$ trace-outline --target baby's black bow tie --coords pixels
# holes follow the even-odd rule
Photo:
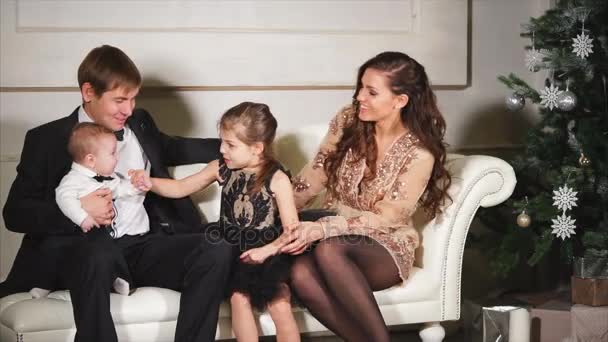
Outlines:
[[[96,176],[92,177],[98,182],[102,182],[106,180],[108,180],[109,181],[114,179],[113,177],[107,176],[96,175]]]
[[[123,129],[116,131],[114,131],[115,136],[118,141],[123,141],[124,135],[124,127]]]

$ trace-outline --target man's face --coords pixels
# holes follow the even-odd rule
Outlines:
[[[91,84],[85,83],[82,88],[82,95],[85,102],[84,109],[94,122],[114,131],[124,128],[127,119],[130,117],[135,106],[135,100],[140,88],[130,88],[122,86],[116,87],[115,89],[104,92],[101,96],[97,96],[90,85]]]

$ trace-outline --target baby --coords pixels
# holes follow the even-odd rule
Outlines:
[[[103,234],[107,233],[111,238],[118,238],[129,233],[129,227],[122,227],[118,222],[137,222],[147,225],[149,224],[147,215],[142,215],[145,192],[136,189],[129,180],[115,172],[117,161],[117,140],[114,132],[102,126],[89,122],[77,124],[72,131],[68,144],[68,150],[73,160],[71,170],[64,176],[56,190],[56,201],[60,209],[72,222],[81,227],[83,232],[88,233],[95,229],[101,229]],[[80,198],[101,188],[109,188],[112,192],[114,216],[111,225],[101,226],[81,207]],[[116,292],[127,296],[130,292],[130,283],[118,276],[113,283],[113,287]],[[47,297],[50,290],[36,287],[29,292],[35,298]],[[55,269],[49,264],[46,271],[51,272]],[[123,272],[129,273],[125,264]]]

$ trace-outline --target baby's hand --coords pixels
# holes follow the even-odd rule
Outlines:
[[[270,244],[265,246],[251,249],[241,254],[240,258],[241,262],[249,264],[261,264],[269,257],[277,254],[278,249]]]
[[[128,170],[128,174],[132,183],[134,187],[143,192],[150,191],[152,187],[152,183],[149,176],[145,170]]]
[[[90,216],[87,216],[84,221],[80,224],[82,231],[86,233],[98,225],[96,221]]]

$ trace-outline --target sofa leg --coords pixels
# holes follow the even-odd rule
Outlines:
[[[429,323],[425,323],[422,329],[420,330],[419,335],[423,342],[441,342],[445,336],[445,329],[441,326],[439,322],[431,322]]]

